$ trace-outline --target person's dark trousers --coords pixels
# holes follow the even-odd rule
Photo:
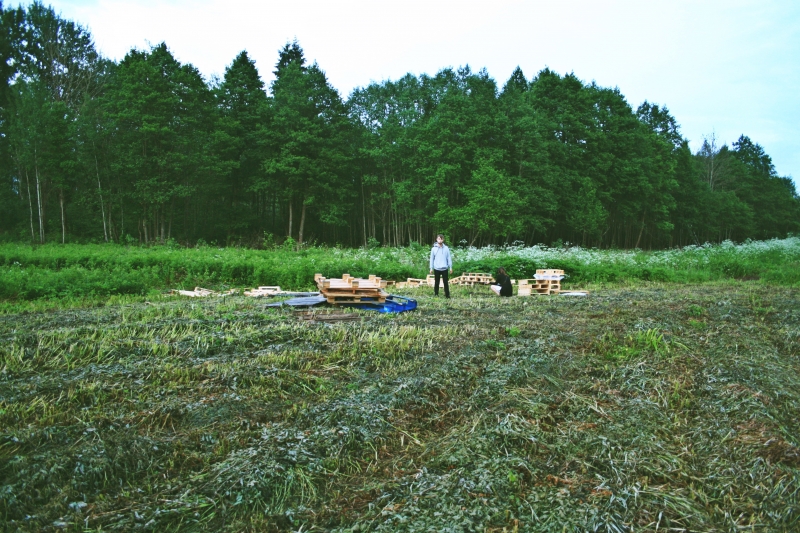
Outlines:
[[[449,286],[448,279],[448,269],[442,270],[434,270],[435,280],[434,289],[434,293],[437,297],[439,292],[440,276],[443,282],[444,292],[446,298],[450,298]]]

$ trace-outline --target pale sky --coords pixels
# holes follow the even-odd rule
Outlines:
[[[645,100],[668,107],[696,152],[705,136],[715,134],[718,142],[731,144],[743,133],[764,147],[781,175],[800,179],[800,3],[796,0],[562,0],[425,1],[311,0],[277,1],[215,0],[54,0],[49,2],[59,14],[89,28],[102,55],[120,61],[132,47],[143,49],[164,41],[179,61],[193,64],[207,77],[221,75],[239,52],[246,49],[269,85],[280,47],[296,37],[310,62],[317,61],[344,99],[354,88],[410,74],[434,74],[442,68],[469,65],[475,72],[484,66],[501,88],[518,64],[529,80],[546,66],[561,74],[572,72],[581,80],[619,89],[634,109]]]

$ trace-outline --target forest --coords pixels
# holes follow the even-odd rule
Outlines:
[[[165,42],[144,50],[132,49],[119,63],[100,55],[88,30],[37,1],[26,8],[0,8],[0,241],[40,243],[207,244],[256,247],[278,243],[377,247],[428,243],[441,231],[451,242],[477,246],[512,243],[574,243],[585,247],[654,249],[733,240],[781,238],[800,231],[800,199],[791,179],[779,175],[764,148],[744,134],[728,147],[710,134],[695,154],[666,106],[646,101],[634,109],[618,88],[606,88],[546,69],[529,78],[518,68],[501,88],[485,69],[444,68],[434,75],[405,76],[355,89],[345,100],[329,82],[321,65],[308,62],[297,40],[278,50],[273,82],[267,87],[246,50],[233,59],[222,76],[206,80],[194,66],[177,61]]]

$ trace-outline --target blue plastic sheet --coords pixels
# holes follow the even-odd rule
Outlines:
[[[356,303],[338,304],[365,310],[371,310],[383,313],[398,313],[412,310],[417,308],[417,301],[413,299],[397,295],[389,295],[384,302],[373,301],[364,301]]]

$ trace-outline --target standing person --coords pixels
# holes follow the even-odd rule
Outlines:
[[[503,267],[499,267],[495,277],[496,283],[490,286],[491,290],[497,294],[498,296],[509,297],[513,295],[513,290],[510,278]]]
[[[444,238],[442,234],[438,234],[430,255],[430,273],[435,274],[434,294],[438,297],[440,278],[443,278],[444,292],[446,298],[450,298],[448,278],[448,271],[452,274],[452,257],[449,249],[444,243]]]

